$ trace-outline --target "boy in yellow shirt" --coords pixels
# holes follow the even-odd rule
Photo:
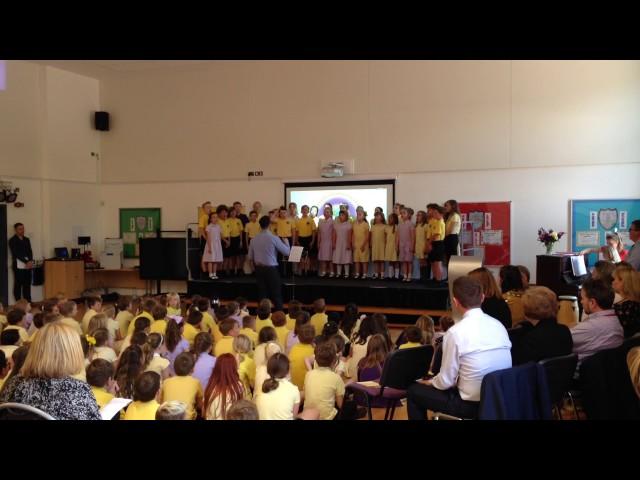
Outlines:
[[[235,319],[227,318],[220,325],[220,330],[223,336],[220,340],[215,343],[214,351],[214,355],[218,357],[226,353],[233,353],[233,344],[234,338],[238,336],[240,332],[239,324]]]
[[[233,340],[233,350],[238,366],[238,374],[244,388],[244,398],[251,399],[251,392],[254,387],[256,376],[256,364],[251,356],[252,352],[251,347],[251,341],[246,335],[240,334]]]
[[[302,217],[295,219],[294,244],[301,246],[305,249],[305,255],[302,260],[301,265],[303,274],[306,275],[309,269],[311,256],[314,251],[316,240],[316,232],[317,228],[315,222],[309,215],[309,209],[308,205],[304,205],[301,207]]]
[[[225,205],[219,205],[216,210],[218,217],[218,223],[220,226],[221,230],[220,234],[223,253],[223,263],[222,267],[225,271],[226,275],[229,276],[232,257],[230,248],[231,244],[231,223],[228,218],[228,207]]]
[[[272,305],[269,299],[261,300],[257,310],[256,328],[256,333],[259,335],[263,327],[269,326],[273,327],[273,323],[271,319],[271,311]]]
[[[314,408],[319,410],[321,420],[330,420],[334,418],[338,412],[336,407],[341,408],[345,391],[345,384],[341,377],[333,371],[333,368],[338,361],[336,344],[333,342],[323,342],[315,348],[315,360],[319,367],[307,372],[304,384],[304,388],[305,408]]]
[[[196,335],[201,331],[201,327],[203,315],[198,309],[191,309],[184,325],[183,334],[183,338],[192,346]]]
[[[288,301],[288,312],[286,316],[286,323],[287,327],[290,331],[294,330],[298,313],[302,310],[302,303],[296,299]]]
[[[278,339],[278,343],[280,346],[282,352],[284,352],[286,347],[286,340],[288,335],[290,331],[286,325],[286,318],[284,312],[280,311],[277,311],[272,314],[272,320]]]
[[[289,352],[290,368],[291,382],[295,384],[299,390],[303,390],[305,382],[305,377],[307,373],[306,359],[314,355],[314,349],[312,342],[316,335],[314,327],[310,324],[300,326],[298,335],[299,343],[294,345]]]
[[[147,298],[147,299],[143,301],[142,305],[143,311],[132,320],[129,325],[128,330],[128,335],[131,335],[133,333],[135,325],[135,319],[142,317],[148,318],[151,324],[155,321],[154,320],[152,313],[153,308],[158,304],[155,300],[151,298]]]
[[[399,349],[404,349],[422,346],[423,344],[423,332],[419,327],[415,326],[410,326],[405,329],[405,335],[407,342],[401,345],[400,345]]]
[[[124,416],[124,420],[155,420],[156,412],[160,405],[156,399],[160,389],[160,375],[154,372],[149,371],[141,374],[136,380],[134,384],[133,401],[128,407]]]
[[[202,387],[199,380],[192,376],[194,370],[195,362],[194,356],[190,353],[184,351],[176,359],[174,363],[175,376],[165,380],[162,385],[160,398],[160,402],[175,401],[183,402],[187,407],[187,418],[192,419],[196,419],[197,413],[202,410],[203,400],[203,394]]]
[[[293,219],[287,215],[287,211],[283,205],[279,211],[277,222],[277,228],[276,235],[288,246],[292,245],[295,218]],[[287,261],[282,255],[278,255],[282,275],[287,275]]]
[[[166,308],[161,305],[156,305],[152,310],[151,314],[154,320],[151,324],[150,333],[159,333],[164,336],[166,332],[167,324],[166,318],[168,313]]]
[[[211,334],[215,343],[222,337],[222,335],[219,330],[218,324],[216,322],[210,312],[211,305],[209,299],[201,297],[195,302],[195,305],[202,314],[202,319],[201,330]]]
[[[85,334],[89,333],[88,332],[89,321],[98,313],[100,313],[102,309],[102,301],[101,297],[95,296],[86,299],[86,306],[88,310],[85,313],[82,319],[82,329]]]
[[[7,320],[8,326],[5,327],[3,331],[17,330],[19,335],[20,341],[16,344],[21,347],[23,344],[28,342],[30,337],[27,331],[24,327],[26,317],[26,313],[22,310],[17,308],[14,308],[8,312],[7,316]]]
[[[255,326],[256,322],[254,317],[250,315],[245,315],[243,318],[243,327],[238,333],[247,336],[251,340],[252,344],[252,348],[253,350],[258,343],[258,335],[255,330]]]
[[[113,378],[115,370],[112,363],[104,359],[99,358],[92,361],[86,369],[86,376],[87,382],[90,386],[100,410],[114,398],[115,390],[115,382]]]
[[[313,326],[315,330],[315,335],[317,336],[321,335],[324,327],[328,320],[328,316],[325,312],[326,306],[324,298],[319,298],[314,301],[313,305],[314,313],[311,317],[310,322]]]

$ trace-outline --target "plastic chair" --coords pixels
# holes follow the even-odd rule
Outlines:
[[[347,385],[347,390],[362,395],[365,399],[369,420],[372,420],[371,400],[378,398],[387,399],[387,405],[384,420],[392,420],[394,415],[397,402],[402,399],[406,398],[407,390],[416,380],[423,378],[428,374],[434,350],[431,345],[404,349],[391,352],[386,360],[377,386],[368,386],[355,382]]]
[[[570,390],[573,383],[573,379],[576,369],[578,358],[577,354],[569,354],[569,355],[554,357],[537,362],[544,367],[546,372],[550,398],[553,406],[559,418],[561,418],[559,405],[567,395],[570,400],[577,421],[578,419],[578,414],[574,399]]]
[[[0,420],[57,420],[47,413],[35,407],[29,405],[18,403],[5,403],[0,405]]]

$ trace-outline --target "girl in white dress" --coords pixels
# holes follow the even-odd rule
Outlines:
[[[217,264],[223,262],[223,255],[221,241],[221,228],[218,222],[218,217],[216,212],[212,212],[209,216],[209,223],[205,229],[206,241],[205,250],[203,256],[203,260],[207,265],[209,276],[213,281],[218,278],[216,274],[217,268]]]

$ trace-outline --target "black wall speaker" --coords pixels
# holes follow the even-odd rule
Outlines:
[[[95,112],[95,129],[102,131],[109,131],[109,113],[107,112],[97,111],[99,112]]]

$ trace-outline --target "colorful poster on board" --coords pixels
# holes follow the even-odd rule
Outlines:
[[[462,244],[463,250],[468,250],[462,254],[470,255],[474,252],[484,251],[484,264],[488,266],[510,265],[511,215],[511,202],[460,202],[459,205],[463,222],[470,222],[466,228],[463,223]]]
[[[123,240],[123,254],[124,258],[139,258],[139,238],[152,238],[157,236],[157,232],[161,227],[161,208],[120,208],[120,236]]]
[[[624,247],[627,251],[630,247],[628,231],[631,222],[636,219],[640,219],[640,199],[590,199],[588,200],[570,200],[571,228],[570,226],[571,250],[577,252],[590,248],[596,248],[604,245],[606,241],[606,233],[615,232],[619,233],[624,243]],[[598,254],[589,254],[588,265],[593,266],[598,259]]]

